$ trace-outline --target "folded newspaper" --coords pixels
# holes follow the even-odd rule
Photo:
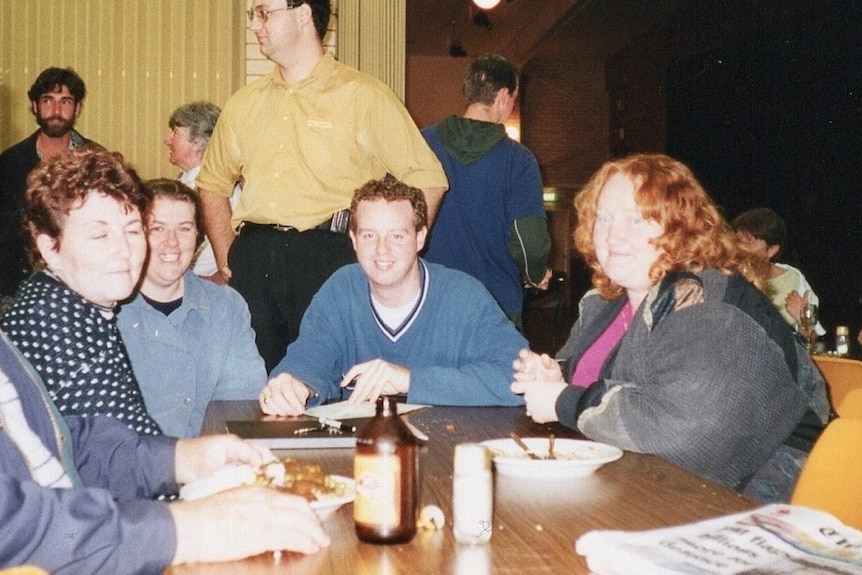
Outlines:
[[[862,533],[842,523],[832,515],[800,506],[772,504],[741,513],[674,527],[643,531],[591,531],[579,537],[576,543],[576,553],[585,556],[590,571],[598,575],[697,575],[862,574]]]

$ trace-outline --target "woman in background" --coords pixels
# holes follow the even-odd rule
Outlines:
[[[219,107],[209,101],[195,101],[180,106],[173,111],[168,122],[171,131],[166,135],[163,141],[169,150],[169,161],[181,169],[178,180],[193,190],[197,190],[196,179],[200,171],[205,151],[221,111]],[[211,245],[201,229],[202,241],[197,248],[192,265],[192,271],[196,274],[210,280],[218,270]],[[242,189],[238,182],[234,188],[234,192],[230,199],[231,206],[235,208],[239,201]]]
[[[819,299],[800,270],[789,265],[775,261],[781,254],[786,241],[787,233],[786,223],[776,212],[768,208],[756,208],[739,214],[731,223],[740,245],[754,256],[758,264],[762,267],[767,278],[766,295],[788,323],[797,329],[800,324],[802,308],[808,304],[819,305]],[[825,335],[825,330],[818,322],[815,328],[816,336]]]
[[[638,155],[606,163],[576,197],[575,246],[593,271],[593,289],[581,299],[578,319],[556,360],[525,350],[515,362],[516,376],[511,390],[524,394],[528,412],[537,422],[560,421],[593,439],[638,452],[656,454],[722,484],[764,501],[786,500],[811,444],[829,415],[824,383],[787,324],[752,282],[759,282],[744,252],[709,197],[686,166],[664,155]]]
[[[148,413],[115,321],[114,308],[118,302],[129,297],[138,281],[148,251],[142,218],[149,200],[135,172],[124,165],[121,156],[93,144],[68,152],[44,162],[30,174],[25,199],[25,225],[31,262],[37,272],[20,286],[13,303],[0,318],[0,326],[19,350],[34,366],[59,410],[64,415],[106,415],[117,418],[139,433],[158,434],[161,429]]]

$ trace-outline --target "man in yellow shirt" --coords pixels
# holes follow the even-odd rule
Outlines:
[[[297,337],[300,320],[314,293],[333,271],[355,259],[347,234],[347,212],[354,190],[369,180],[380,179],[388,173],[424,192],[432,218],[448,185],[445,173],[400,101],[382,82],[336,61],[323,45],[331,10],[328,0],[254,0],[249,13],[249,26],[259,41],[261,53],[276,64],[273,73],[238,90],[227,102],[209,144],[197,182],[200,189],[207,235],[212,243],[219,270],[215,281],[230,282],[248,301],[259,350],[269,370],[282,358],[287,345]],[[234,211],[228,202],[235,180],[244,180],[243,197]]]

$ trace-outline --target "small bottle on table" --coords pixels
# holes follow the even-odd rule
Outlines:
[[[843,357],[849,355],[849,328],[846,326],[839,326],[836,328],[835,349],[836,355]]]
[[[393,397],[382,396],[377,399],[375,417],[358,433],[354,463],[354,478],[356,482],[356,497],[354,503],[354,517],[356,534],[361,541],[372,543],[400,543],[410,541],[416,533],[418,490],[418,456],[419,446],[417,440],[397,414],[397,403]]]

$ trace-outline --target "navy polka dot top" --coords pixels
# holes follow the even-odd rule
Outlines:
[[[60,412],[65,415],[107,415],[122,421],[131,428],[142,434],[161,434],[160,428],[148,413],[112,311],[93,304],[68,288],[64,283],[44,272],[39,272],[22,284],[13,302],[0,319],[0,327],[35,368]]]

